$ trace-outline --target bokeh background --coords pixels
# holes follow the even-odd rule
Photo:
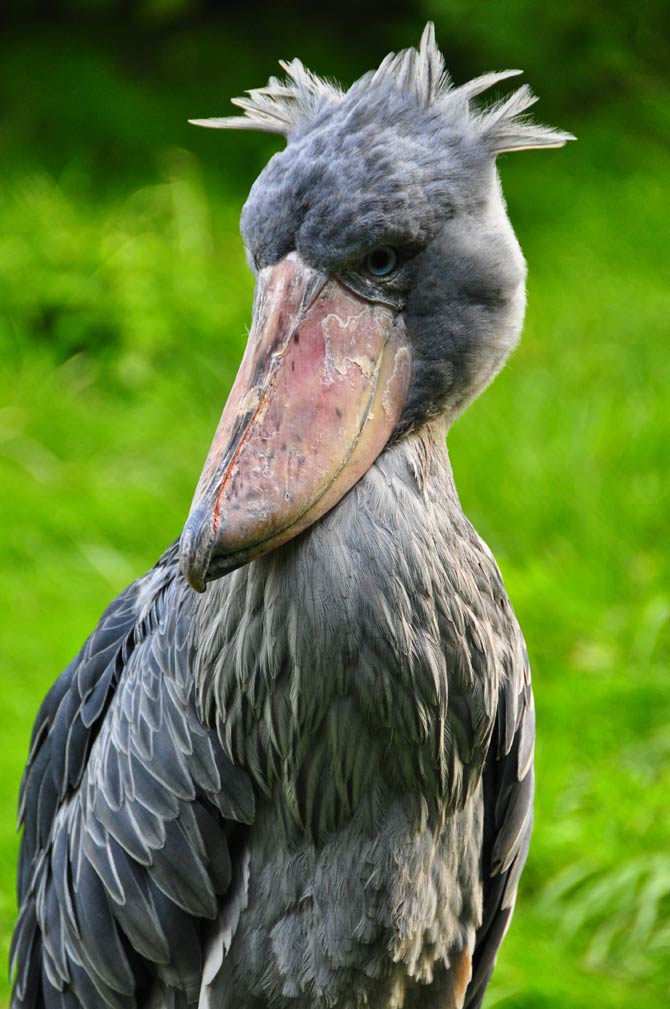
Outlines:
[[[524,629],[534,669],[538,714],[538,792],[535,836],[515,918],[485,1004],[491,1007],[637,1009],[668,1004],[670,925],[669,791],[670,735],[668,727],[670,386],[667,187],[670,164],[667,11],[664,2],[501,0],[387,0],[381,5],[343,0],[327,15],[295,2],[237,4],[235,15],[202,0],[26,0],[0,9],[0,942],[6,952],[14,916],[15,804],[31,726],[39,701],[115,593],[146,569],[180,530],[205,453],[243,347],[252,291],[236,229],[239,212],[250,183],[280,142],[267,136],[199,131],[185,124],[188,117],[227,114],[228,98],[265,81],[280,57],[301,56],[314,70],[350,82],[392,50],[415,43],[430,16],[457,83],[491,68],[522,67],[541,98],[538,119],[576,132],[580,141],[563,150],[505,155],[499,164],[511,215],[529,263],[529,306],[523,343],[492,389],[458,421],[449,441],[464,508],[496,554]]]

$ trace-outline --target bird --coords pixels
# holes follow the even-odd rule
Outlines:
[[[462,511],[448,455],[447,434],[454,421],[497,375],[519,340],[524,315],[526,264],[508,217],[495,162],[502,152],[560,147],[573,135],[534,123],[524,114],[536,99],[526,85],[486,106],[475,99],[521,71],[490,72],[458,87],[452,82],[429,22],[417,47],[391,54],[346,90],[308,70],[298,58],[281,64],[285,75],[235,101],[243,115],[193,121],[212,128],[265,130],[287,141],[255,180],[241,214],[241,234],[256,288],[247,347],[204,465],[183,531],[152,568],[112,601],[81,650],[49,690],[36,717],[20,798],[19,913],[12,944],[13,1009],[478,1009],[512,914],[532,831],[534,710],[526,646],[495,560]]]

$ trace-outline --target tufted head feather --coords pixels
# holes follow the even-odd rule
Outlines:
[[[371,97],[381,88],[392,86],[422,109],[432,109],[445,115],[456,127],[460,124],[464,132],[475,134],[491,155],[515,150],[563,146],[569,140],[575,139],[572,134],[530,122],[523,114],[538,100],[527,84],[488,108],[476,109],[471,104],[472,99],[502,81],[523,71],[515,70],[487,73],[459,87],[453,86],[435,39],[433,24],[429,22],[424,30],[418,49],[410,48],[386,57],[377,70],[367,73],[354,84],[348,93],[362,99],[367,93]],[[243,110],[244,116],[190,120],[193,124],[213,128],[251,129],[280,134],[290,140],[295,133],[304,129],[323,109],[342,103],[346,94],[338,84],[319,77],[306,68],[298,58],[289,62],[279,61],[287,76],[284,82],[272,76],[267,85],[247,92],[248,97],[233,99],[233,103]]]

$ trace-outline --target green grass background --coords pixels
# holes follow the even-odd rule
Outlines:
[[[529,306],[522,345],[497,381],[450,434],[451,457],[465,509],[501,564],[532,658],[538,713],[536,829],[516,915],[485,1004],[491,1008],[656,1009],[668,1000],[670,921],[668,665],[670,608],[669,525],[670,386],[667,201],[669,92],[656,70],[660,41],[636,8],[615,33],[617,7],[594,6],[585,22],[571,3],[551,18],[538,3],[516,0],[484,24],[460,1],[420,5],[377,33],[373,23],[352,38],[339,26],[268,17],[253,22],[172,22],[170,4],[145,4],[135,22],[69,20],[16,26],[0,39],[0,89],[5,117],[0,128],[0,729],[0,945],[8,948],[14,914],[15,804],[32,719],[45,690],[77,649],[111,596],[148,567],[180,530],[204,456],[242,351],[252,292],[236,228],[245,192],[277,142],[260,136],[199,133],[184,124],[187,116],[224,113],[228,97],[265,80],[278,56],[302,55],[317,69],[351,80],[395,46],[414,42],[429,12],[459,80],[495,66],[522,65],[544,98],[537,117],[577,132],[580,142],[562,151],[508,155],[499,161],[509,210],[529,263]]]

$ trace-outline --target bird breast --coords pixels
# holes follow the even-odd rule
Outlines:
[[[251,774],[258,796],[256,820],[249,834],[247,896],[232,946],[211,989],[212,1005],[268,1004],[303,1009],[316,1005],[390,1007],[460,1005],[470,974],[470,956],[482,912],[481,855],[483,808],[481,769],[490,741],[500,677],[510,662],[509,608],[493,557],[461,513],[441,432],[427,428],[389,447],[337,507],[296,540],[209,586],[204,597],[190,592],[198,696],[203,716],[215,723],[226,751]]]
[[[482,798],[477,793],[439,829],[416,829],[417,805],[408,796],[393,799],[379,819],[377,836],[369,836],[356,814],[343,830],[330,835],[317,845],[305,838],[288,847],[276,842],[282,831],[273,803],[262,803],[250,841],[246,901],[229,951],[207,991],[207,1008],[226,1009],[242,1005],[270,1005],[287,1009],[311,1009],[318,1007],[392,1009],[415,1006],[455,1009],[460,1004],[470,975],[471,955],[481,915],[481,872]]]

